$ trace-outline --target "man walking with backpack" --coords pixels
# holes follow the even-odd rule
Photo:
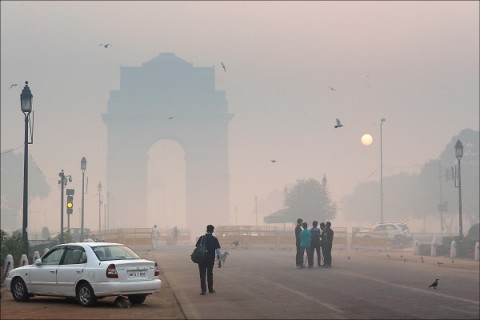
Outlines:
[[[204,244],[206,248],[206,256],[204,260],[198,264],[199,272],[200,276],[201,290],[201,295],[205,295],[207,290],[207,285],[209,293],[215,293],[215,290],[213,288],[213,270],[215,262],[215,254],[218,259],[218,267],[221,268],[221,248],[218,239],[213,235],[214,227],[213,225],[207,225],[206,230],[206,234],[199,237],[196,243],[197,248],[204,240]]]

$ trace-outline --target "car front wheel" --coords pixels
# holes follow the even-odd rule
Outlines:
[[[92,288],[88,283],[81,283],[78,287],[76,292],[77,300],[80,305],[84,307],[89,307],[93,306],[96,302],[96,300],[93,289]]]
[[[27,288],[24,282],[21,278],[15,278],[12,283],[11,287],[12,291],[12,295],[15,301],[22,302],[28,301],[29,297],[28,289]]]
[[[146,295],[129,295],[128,298],[132,304],[142,304],[146,299]]]

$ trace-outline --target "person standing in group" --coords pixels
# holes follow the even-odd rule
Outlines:
[[[218,239],[213,235],[214,227],[213,225],[207,225],[206,230],[206,234],[199,237],[196,243],[196,246],[199,246],[203,239],[206,239],[204,243],[206,248],[206,259],[202,263],[198,263],[200,277],[201,291],[201,295],[205,295],[207,290],[207,284],[209,293],[215,293],[213,286],[213,270],[215,262],[215,255],[217,256],[218,262],[218,268],[222,267],[221,266],[221,248]]]
[[[296,267],[298,268],[303,266],[303,263],[301,255],[300,242],[300,234],[302,230],[301,226],[302,226],[303,219],[299,218],[297,220],[297,225],[295,228],[296,248]]]
[[[307,228],[308,226],[307,222],[303,222],[302,225],[303,229],[300,234],[300,240],[301,254],[302,266],[299,268],[303,268],[304,264],[303,262],[305,253],[306,253],[308,261],[308,267],[312,269],[313,263],[312,258],[310,254],[311,234],[310,230]]]
[[[321,257],[323,260],[323,264],[320,265],[323,266],[324,266],[325,259],[324,250],[324,244],[323,240],[325,236],[325,232],[326,226],[324,222],[321,222],[319,226],[320,226],[320,241],[321,253]]]
[[[321,242],[320,243],[321,230],[317,227],[318,225],[318,221],[313,221],[312,224],[313,225],[311,229],[310,228],[311,238],[310,251],[311,259],[310,257],[311,263],[311,267],[313,267],[314,255],[314,254],[316,250],[317,258],[317,266],[320,267],[321,263],[321,252],[320,248]]]
[[[152,245],[153,249],[156,249],[158,247],[158,243],[160,235],[159,229],[158,229],[156,224],[155,224],[153,229],[152,230]]]
[[[331,223],[326,221],[326,225],[324,233],[323,231],[322,244],[322,248],[324,259],[324,267],[331,268],[332,266],[332,260],[331,253],[333,242],[334,235],[334,231],[331,228]]]
[[[178,229],[176,225],[173,229],[173,245],[175,246],[177,244],[178,236]]]

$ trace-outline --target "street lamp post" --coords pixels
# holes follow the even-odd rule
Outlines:
[[[102,186],[100,181],[98,185],[99,201],[99,220],[98,231],[100,234],[101,230],[101,196]]]
[[[84,177],[86,169],[87,163],[87,161],[85,157],[82,157],[81,161],[82,179],[82,197],[81,216],[81,234],[80,238],[82,242],[84,239],[84,194],[85,190],[84,185]]]
[[[64,189],[66,186],[68,182],[67,181],[67,177],[69,182],[73,181],[72,180],[72,177],[69,175],[65,175],[64,172],[63,168],[59,174],[60,179],[58,182],[59,186],[60,184],[61,194],[61,223],[60,230],[61,228],[60,235],[60,243],[64,243],[64,233],[63,231],[64,227],[64,222],[63,218],[64,214],[63,215],[64,207]]]
[[[381,118],[380,129],[380,202],[381,206],[380,210],[381,216],[380,223],[383,223],[383,124],[386,120],[385,118]]]
[[[24,152],[24,174],[23,197],[23,210],[22,233],[22,237],[24,253],[28,255],[29,246],[28,239],[28,144],[32,144],[34,139],[30,142],[28,138],[28,126],[31,110],[32,112],[32,100],[33,96],[28,85],[28,81],[25,81],[25,85],[20,96],[21,104],[21,110],[24,114],[25,120],[25,129]]]
[[[460,161],[463,156],[463,146],[460,140],[458,139],[455,146],[455,153],[456,157],[458,160],[458,185],[455,184],[456,187],[458,187],[459,193],[458,191],[459,197],[459,235],[460,239],[463,239],[463,230],[462,211],[462,207],[461,186],[461,161]]]

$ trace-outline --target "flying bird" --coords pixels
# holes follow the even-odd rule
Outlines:
[[[340,121],[337,117],[336,122],[335,128],[343,127],[343,123],[342,125]]]
[[[224,70],[224,72],[226,72],[226,68],[223,62],[221,62],[221,65]]]
[[[12,89],[10,88],[14,87],[18,85],[15,83],[13,84],[11,84],[9,89]]]
[[[170,116],[169,119],[172,120],[173,118],[173,116]]]
[[[108,48],[108,46],[112,45],[108,43],[104,44],[100,44],[99,46],[103,46],[104,48]]]
[[[390,258],[390,255],[388,254],[386,254],[386,257]]]
[[[337,90],[335,88],[331,87],[329,87],[332,92],[335,92]]]
[[[276,163],[276,160],[271,160],[272,163]]]
[[[435,279],[435,281],[428,287],[433,287],[435,290],[438,285],[438,283],[439,279]]]

